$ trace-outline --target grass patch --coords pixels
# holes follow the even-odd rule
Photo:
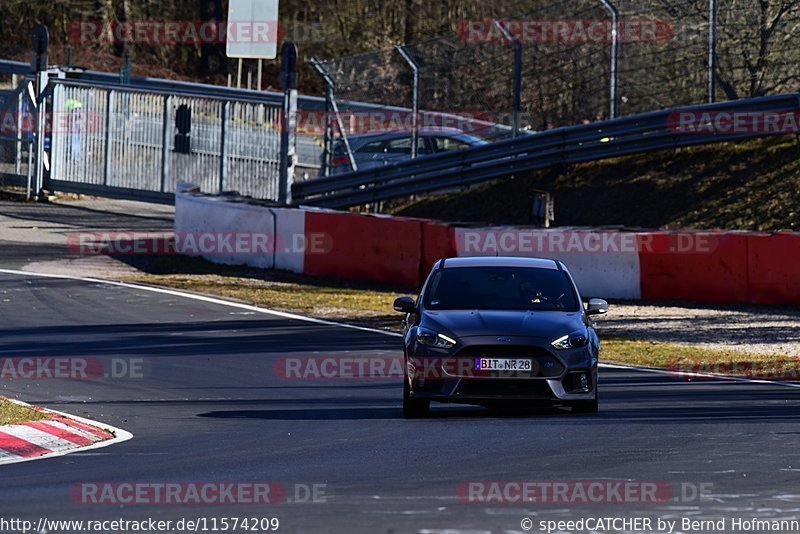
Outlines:
[[[613,337],[604,337],[601,344],[601,361],[635,366],[663,368],[686,373],[708,373],[773,380],[800,380],[800,359],[780,354],[754,354],[731,350],[715,349],[660,342],[654,342]]]
[[[346,281],[251,269],[214,266],[203,261],[188,258],[183,266],[180,258],[172,257],[167,272],[126,277],[125,281],[161,286],[222,297],[266,308],[318,318],[396,331],[401,330],[401,315],[392,311],[394,298],[410,293],[396,288],[388,288],[379,284]],[[670,343],[645,341],[603,336],[601,358],[604,362],[646,367],[666,368],[687,372],[700,372],[783,380],[800,380],[800,359],[782,355],[753,354],[732,350],[713,349]],[[209,274],[215,270],[225,274]]]
[[[350,286],[346,283],[317,281],[313,283],[284,280],[244,278],[226,275],[209,275],[163,274],[159,275],[128,277],[127,281],[157,285],[200,293],[215,295],[270,309],[300,314],[316,318],[338,321],[378,328],[400,330],[402,316],[392,310],[392,304],[397,297],[407,294],[400,291],[368,289]]]
[[[18,405],[0,397],[0,425],[3,425],[48,419],[47,415],[32,408]]]

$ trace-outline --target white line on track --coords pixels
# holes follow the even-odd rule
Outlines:
[[[159,287],[116,281],[66,275],[58,275],[6,269],[0,269],[0,273],[4,274],[35,277],[73,280],[91,283],[108,285],[169,295],[225,306],[295,320],[330,326],[352,329],[401,338],[402,334],[385,330],[314,318],[230,301],[218,298]],[[751,383],[796,388],[800,388],[800,383],[792,383],[722,375],[707,373],[692,373],[688,372],[600,363],[601,367],[612,369],[627,370],[665,375],[681,378],[709,378],[737,382]]]
[[[399,333],[378,329],[308,317],[295,314],[268,309],[207,296],[158,287],[131,283],[65,275],[55,275],[15,270],[0,269],[0,273],[14,275],[73,280],[91,283],[102,284],[140,290],[192,299],[209,303],[227,306],[258,313],[266,314],[289,319],[358,330],[398,337],[403,337]]]

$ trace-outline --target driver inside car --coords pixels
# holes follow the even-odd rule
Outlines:
[[[554,295],[546,294],[542,289],[548,287],[544,280],[530,279],[525,279],[520,282],[518,288],[519,294],[525,304],[545,304],[549,302],[555,301],[561,298]]]

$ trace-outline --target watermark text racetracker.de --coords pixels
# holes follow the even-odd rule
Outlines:
[[[270,232],[130,232],[79,232],[70,234],[67,238],[67,249],[71,254],[82,255],[185,255],[193,256],[248,255],[269,255],[275,253],[290,253],[323,254],[329,253],[333,249],[332,236],[322,233],[299,233],[285,234]]]
[[[72,502],[83,505],[118,506],[172,505],[176,506],[253,505],[304,504],[325,504],[328,499],[328,485],[323,483],[299,483],[289,484],[265,481],[233,482],[225,481],[167,482],[85,482],[73,484],[69,489],[69,497]]]
[[[673,377],[681,380],[698,376],[724,376],[742,379],[787,382],[800,382],[800,363],[797,359],[776,357],[762,360],[756,359],[749,359],[743,354],[741,358],[735,361],[709,362],[698,363],[676,359],[665,367],[671,371]]]
[[[133,20],[119,21],[97,20],[72,21],[67,28],[68,39],[73,44],[85,45],[96,44],[122,44],[129,43],[153,46],[191,46],[203,44],[248,43],[260,43],[279,42],[289,39],[295,42],[309,43],[324,42],[330,38],[330,32],[324,23],[304,22],[293,22],[285,25],[274,21],[263,20],[257,21],[156,20]]]
[[[482,480],[464,481],[457,486],[456,493],[459,501],[469,504],[508,504],[512,505],[527,504],[552,505],[651,504],[696,502],[710,499],[713,489],[713,483],[696,483],[684,482],[677,484],[661,481],[619,480],[601,479],[597,480]]]
[[[780,111],[744,111],[729,109],[681,111],[671,113],[668,117],[667,122],[668,128],[677,133],[689,135],[782,135],[786,134],[800,135],[800,113],[793,111],[784,112]]]
[[[717,250],[720,238],[713,233],[691,232],[647,233],[600,231],[543,230],[510,228],[506,229],[459,229],[456,234],[456,244],[459,252],[468,255],[514,255],[591,254],[637,254],[641,253],[708,254]]]
[[[473,44],[491,42],[507,42],[506,32],[519,41],[526,43],[555,44],[584,43],[611,43],[615,38],[621,43],[657,43],[672,40],[675,34],[673,26],[669,21],[657,19],[621,19],[615,29],[612,19],[581,20],[575,19],[509,19],[503,20],[485,19],[483,20],[464,20],[457,26],[456,33],[463,41]]]
[[[140,379],[151,375],[151,367],[148,361],[142,358],[123,358],[119,357],[105,358],[86,356],[25,356],[23,357],[6,357],[0,358],[0,381],[80,380],[127,379]]]
[[[336,355],[319,355],[311,357],[296,356],[279,358],[274,361],[272,368],[273,374],[276,378],[293,381],[367,380],[399,380],[406,376],[405,370],[416,379],[425,379],[434,380],[455,377],[480,379],[485,378],[508,378],[535,375],[540,371],[537,362],[530,369],[501,371],[482,369],[473,357],[453,357],[448,359],[417,357],[410,358],[406,362],[401,356],[359,355],[346,356]]]

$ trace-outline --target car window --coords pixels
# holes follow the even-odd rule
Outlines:
[[[485,310],[552,310],[575,311],[579,309],[574,290],[564,271],[557,270],[522,267],[471,267],[444,269],[436,273],[425,298],[425,306],[432,310],[478,309]]]
[[[393,154],[411,154],[411,138],[404,138],[390,141],[387,143],[386,152]]]
[[[386,150],[387,153],[396,154],[404,154],[411,155],[411,139],[409,136],[408,138],[404,138],[392,140],[387,143]],[[428,153],[429,151],[426,146],[424,137],[418,137],[418,154]]]
[[[471,147],[469,144],[459,140],[451,138],[441,137],[437,137],[433,139],[435,148],[439,152],[443,152],[457,150],[463,150]]]
[[[387,142],[378,140],[369,142],[360,148],[355,151],[361,153],[383,153],[386,143]]]

